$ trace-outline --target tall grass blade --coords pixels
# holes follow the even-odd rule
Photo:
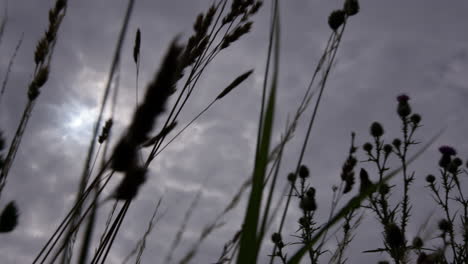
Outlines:
[[[260,218],[262,197],[263,193],[264,180],[268,163],[269,151],[274,119],[276,95],[279,61],[279,24],[278,9],[275,8],[276,23],[272,24],[275,36],[274,43],[274,63],[273,61],[274,70],[272,78],[272,82],[267,105],[265,112],[262,114],[264,122],[263,126],[258,127],[261,130],[259,148],[256,153],[251,192],[243,225],[237,262],[239,264],[252,263],[256,263],[256,261],[261,244],[260,237],[257,236],[258,229]],[[277,0],[273,3],[277,6]]]

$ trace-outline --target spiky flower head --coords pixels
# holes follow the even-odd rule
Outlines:
[[[398,96],[397,95],[397,99],[398,103],[407,103],[410,99],[410,97],[409,96],[405,94],[402,94]]]
[[[439,149],[440,153],[444,155],[452,156],[456,155],[456,151],[453,147],[447,146],[441,146]]]

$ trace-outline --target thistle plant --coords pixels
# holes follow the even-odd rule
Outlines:
[[[435,202],[443,212],[443,218],[439,219],[438,228],[440,233],[439,236],[442,242],[442,246],[437,250],[437,256],[433,256],[433,258],[437,257],[443,263],[465,263],[468,259],[468,206],[467,197],[462,186],[464,181],[463,175],[467,174],[467,170],[463,168],[463,161],[458,157],[455,148],[448,146],[441,146],[439,149],[441,156],[438,163],[439,171],[439,177],[430,174],[426,177],[427,187],[430,191]],[[424,252],[420,252],[419,257],[422,260],[430,257]]]

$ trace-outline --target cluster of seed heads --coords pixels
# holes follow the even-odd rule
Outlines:
[[[187,67],[191,65],[202,55],[206,48],[209,42],[210,38],[208,30],[212,23],[217,10],[213,4],[204,15],[202,12],[198,15],[196,20],[193,26],[195,32],[189,39],[183,54],[182,57],[182,67]]]
[[[251,16],[258,12],[258,11],[262,5],[262,1],[244,0],[236,0],[232,2],[232,3],[230,12],[224,17],[222,23],[225,24],[232,23],[239,17],[241,17],[241,22],[230,32],[224,37],[220,47],[220,49],[225,49],[231,44],[236,41],[242,36],[248,33],[251,30],[252,22],[248,20]]]
[[[30,84],[28,90],[28,97],[30,101],[35,100],[38,96],[40,92],[40,88],[47,82],[49,74],[49,63],[48,59],[51,56],[53,47],[55,43],[56,35],[63,18],[67,3],[67,0],[57,0],[54,8],[49,11],[49,25],[47,30],[42,38],[38,43],[34,55],[34,60],[36,65],[36,69],[34,79]]]

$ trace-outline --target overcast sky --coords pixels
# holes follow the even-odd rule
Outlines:
[[[429,194],[424,188],[427,173],[437,173],[438,145],[453,145],[463,159],[468,158],[468,123],[465,118],[468,111],[468,16],[468,2],[459,0],[446,1],[430,0],[361,0],[361,13],[350,19],[321,106],[304,160],[311,170],[312,183],[318,190],[319,219],[323,220],[328,214],[332,185],[340,183],[339,172],[347,154],[351,130],[357,133],[356,143],[360,145],[369,140],[368,127],[374,120],[384,124],[388,141],[399,135],[399,121],[395,111],[397,94],[408,93],[414,111],[422,114],[423,126],[415,137],[424,143],[441,128],[447,126],[448,130],[410,169],[416,171],[412,194],[415,218],[410,222],[409,241],[434,208]],[[49,80],[39,96],[0,202],[0,208],[14,198],[21,212],[19,226],[13,233],[0,236],[0,257],[2,263],[27,263],[31,261],[67,212],[74,198],[97,110],[103,91],[127,1],[123,0],[70,0],[67,14],[60,29]],[[254,20],[252,32],[217,57],[202,77],[191,101],[181,115],[179,129],[208,104],[227,84],[241,73],[254,68],[254,74],[236,90],[209,111],[160,156],[153,163],[148,181],[133,204],[114,245],[109,263],[120,263],[143,234],[158,199],[164,195],[162,206],[165,213],[149,238],[142,263],[161,263],[190,203],[201,187],[203,195],[190,221],[181,246],[176,250],[174,260],[178,261],[197,239],[203,226],[211,221],[227,204],[251,171],[267,42],[270,4],[268,0]],[[132,58],[133,40],[137,27],[142,31],[140,82],[142,90],[158,68],[162,56],[173,38],[180,33],[184,41],[192,32],[192,25],[198,13],[206,10],[212,2],[203,0],[179,0],[165,1],[137,0],[122,58],[121,87],[114,138],[119,137],[130,119],[134,106],[135,69]],[[288,113],[292,114],[300,101],[330,32],[327,22],[329,12],[342,6],[343,0],[298,0],[281,2],[282,32],[275,143],[285,123]],[[7,140],[11,140],[26,102],[26,89],[34,68],[33,52],[37,42],[45,30],[48,22],[48,10],[55,2],[51,0],[16,0],[8,2],[8,20],[0,47],[0,77],[3,82],[9,60],[22,33],[24,40],[12,69],[7,89],[0,106],[0,128]],[[214,233],[202,246],[193,263],[212,263],[216,261],[224,245],[239,228],[244,214],[244,202],[224,219],[226,225]],[[374,215],[367,213],[363,225],[358,229],[354,243],[348,252],[350,263],[374,263],[387,257],[360,252],[381,246],[380,227],[374,222]],[[294,168],[303,138],[308,111],[286,152],[281,172],[280,189],[286,184],[285,175]],[[289,227],[283,236],[286,241],[294,241],[297,217],[293,214],[287,219]],[[100,228],[111,205],[107,203],[101,209]],[[271,244],[268,239],[263,248],[270,250]],[[266,250],[260,259],[266,260]]]

